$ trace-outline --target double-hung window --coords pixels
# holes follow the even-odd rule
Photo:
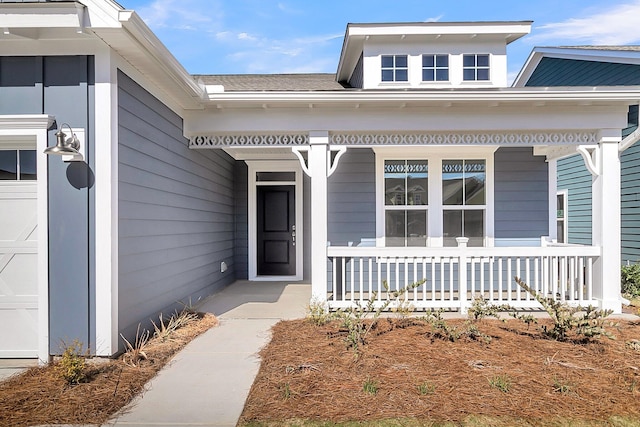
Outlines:
[[[428,198],[428,160],[384,160],[384,211],[386,246],[426,246],[427,232]]]
[[[404,82],[408,81],[408,55],[381,55],[381,76],[382,82]]]
[[[0,181],[29,181],[36,180],[36,150],[8,149],[10,150],[0,150]]]
[[[468,246],[483,246],[485,233],[484,229],[486,206],[486,160],[442,160],[442,167],[443,231],[443,240],[444,246],[457,246],[456,237],[465,237],[469,238]]]
[[[465,54],[463,57],[463,81],[488,81],[490,78],[490,59],[488,54]]]
[[[445,54],[424,54],[422,57],[422,81],[426,82],[445,81],[449,81],[449,57]]]

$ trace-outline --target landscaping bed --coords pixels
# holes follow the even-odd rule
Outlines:
[[[31,368],[0,383],[0,426],[25,426],[59,424],[102,424],[130,402],[136,396],[144,391],[145,384],[181,349],[194,338],[219,323],[213,314],[191,315],[175,328],[168,322],[158,321],[158,332],[144,345],[131,344],[134,348],[117,359],[87,359],[83,369],[73,370],[82,361],[74,356],[60,359],[43,367]],[[63,359],[67,379],[62,375]],[[76,381],[68,376],[69,371],[73,373]]]
[[[342,321],[334,320],[319,326],[308,320],[283,321],[274,326],[272,340],[260,353],[262,363],[241,417],[240,425],[324,425],[324,421],[339,422],[357,421],[383,425],[427,425],[450,422],[461,425],[640,425],[640,347],[640,323],[623,321],[615,327],[606,327],[616,338],[572,336],[564,342],[550,339],[541,332],[541,325],[551,329],[551,320],[528,325],[514,318],[506,321],[484,319],[473,322],[461,319],[438,322],[399,317],[379,319],[356,351],[350,342]]]

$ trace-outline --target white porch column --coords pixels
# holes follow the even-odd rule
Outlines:
[[[327,131],[313,131],[309,133],[310,149],[308,155],[308,167],[311,177],[311,266],[312,300],[319,302],[325,302],[327,298],[327,234],[328,230],[327,223],[328,219],[327,196],[328,156],[329,136]]]
[[[600,301],[600,309],[610,309],[617,313],[621,312],[620,288],[621,272],[621,197],[620,162],[618,146],[621,138],[619,130],[606,133],[602,132],[596,161],[599,168],[599,175],[593,177],[592,184],[592,245],[601,247],[602,255],[594,265],[594,297]]]

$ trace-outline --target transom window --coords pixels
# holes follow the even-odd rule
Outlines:
[[[489,80],[489,71],[490,67],[489,62],[489,54],[465,54],[463,57],[463,80],[468,81],[485,81]]]
[[[443,160],[442,165],[443,224],[444,246],[457,246],[456,237],[465,237],[469,238],[468,246],[483,246],[485,232],[484,228],[486,204],[486,165],[485,160]]]
[[[427,230],[428,178],[428,160],[386,160],[384,164],[385,232],[387,246],[426,246]]]
[[[449,59],[448,55],[442,54],[443,55],[425,54],[422,57],[422,81],[449,81]]]
[[[21,181],[36,180],[36,150],[20,150],[14,149],[12,150],[0,150],[0,181]]]
[[[400,81],[404,82],[408,81],[408,55],[382,55],[381,58],[382,82],[389,82]]]

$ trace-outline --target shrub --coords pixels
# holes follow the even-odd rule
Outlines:
[[[621,292],[624,294],[629,295],[633,297],[640,297],[640,264],[629,264],[631,265],[621,266]]]
[[[558,341],[564,341],[568,339],[568,335],[570,331],[574,330],[577,335],[584,336],[586,340],[605,336],[611,339],[616,339],[613,335],[605,329],[605,318],[611,314],[613,310],[600,310],[590,306],[585,308],[579,306],[573,307],[563,302],[544,297],[530,287],[518,277],[515,278],[516,283],[538,301],[549,315],[553,323],[553,327],[542,326],[543,335]]]
[[[85,358],[81,356],[82,348],[82,342],[76,340],[70,345],[63,343],[64,351],[62,356],[55,368],[55,372],[69,385],[79,384],[81,382],[86,378],[85,371]]]
[[[332,318],[331,314],[328,309],[326,303],[315,298],[311,300],[311,301],[307,307],[307,312],[306,319],[313,324],[317,326],[322,326],[329,322]]]

